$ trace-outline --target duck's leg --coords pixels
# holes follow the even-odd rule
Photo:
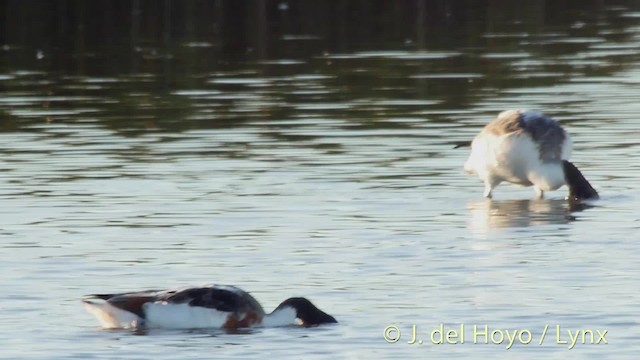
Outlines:
[[[538,187],[536,186],[534,186],[534,187],[536,194],[536,199],[543,199],[544,197],[544,191]]]
[[[492,177],[490,177],[485,180],[485,184],[484,197],[490,199],[492,198],[492,191],[501,181],[502,180]]]
[[[485,188],[483,196],[486,198],[491,199],[492,197],[492,189],[493,189],[489,184],[485,184]]]

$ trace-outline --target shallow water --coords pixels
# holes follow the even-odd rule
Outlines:
[[[184,49],[210,60],[212,48],[200,39],[179,40],[171,50],[133,52],[129,64],[107,66],[111,49],[87,53],[51,53],[29,44],[7,43],[0,51],[0,261],[3,291],[0,297],[0,341],[3,358],[101,358],[162,359],[206,357],[264,358],[265,354],[279,358],[422,358],[426,356],[453,358],[634,358],[638,352],[640,251],[637,185],[640,169],[638,85],[640,81],[640,18],[638,10],[621,5],[602,8],[600,21],[539,24],[533,32],[526,29],[529,17],[499,29],[490,28],[474,35],[487,41],[476,44],[455,43],[444,49],[425,48],[412,38],[396,43],[366,44],[333,53],[310,50],[322,35],[299,33],[281,35],[278,45],[283,55],[233,62],[209,68],[205,60],[186,68],[180,57]],[[206,283],[234,284],[248,290],[269,310],[289,296],[307,296],[341,323],[310,329],[278,328],[225,333],[218,331],[104,331],[80,306],[79,298],[86,293],[132,290]],[[567,205],[564,188],[536,201],[532,189],[500,184],[492,201],[482,199],[482,182],[461,172],[469,149],[453,147],[472,138],[499,111],[511,108],[539,108],[560,121],[574,138],[574,161],[603,197],[580,208]],[[531,344],[514,344],[473,343],[473,325],[531,332]],[[556,325],[561,326],[561,342],[569,339],[565,329],[606,330],[607,344],[578,344],[570,350],[556,338]],[[465,344],[432,344],[428,335],[443,322],[445,329],[466,326]],[[399,342],[387,343],[382,331],[391,324],[403,332]],[[415,323],[424,344],[408,344]],[[546,341],[538,344],[545,325],[549,325]],[[304,50],[289,52],[292,40]]]

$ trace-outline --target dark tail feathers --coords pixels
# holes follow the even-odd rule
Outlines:
[[[456,141],[458,142],[454,142],[454,149],[456,149],[464,147],[470,147],[472,142],[470,141]]]
[[[566,183],[569,188],[569,194],[570,200],[575,200],[598,199],[599,197],[597,192],[586,179],[577,167],[572,163],[566,160],[562,160]]]

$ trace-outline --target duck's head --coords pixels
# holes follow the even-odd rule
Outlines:
[[[337,323],[337,320],[332,316],[324,312],[318,308],[309,300],[303,297],[292,297],[282,302],[274,311],[275,312],[288,308],[293,309],[296,313],[296,318],[300,320],[303,326],[314,326],[329,323]]]

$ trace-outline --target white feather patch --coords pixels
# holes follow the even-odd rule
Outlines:
[[[526,186],[535,185],[545,191],[556,189],[564,184],[564,171],[560,162],[544,162],[540,160],[537,144],[527,135],[518,135],[510,134],[495,136],[497,135],[481,133],[473,140],[471,153],[463,168],[468,173],[475,173],[483,180],[496,179]],[[571,141],[566,141],[562,147],[562,157],[569,155],[571,150]]]
[[[263,320],[263,327],[275,327],[292,325],[297,323],[297,314],[296,310],[291,307],[286,306],[265,316]]]
[[[224,312],[209,308],[192,306],[185,304],[172,304],[164,302],[157,302],[155,303],[147,303],[143,305],[146,318],[146,326],[152,328],[183,329],[210,328],[221,328],[227,320],[230,313]]]

